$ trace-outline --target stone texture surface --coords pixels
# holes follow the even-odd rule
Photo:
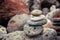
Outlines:
[[[22,31],[23,29],[23,27],[26,22],[29,18],[29,15],[25,14],[19,14],[21,15],[16,15],[13,17],[12,18],[8,23],[7,27],[7,31],[10,32],[12,32],[18,30]]]
[[[31,25],[39,26],[37,25],[41,26],[47,23],[47,20],[46,19],[42,19],[37,21],[36,20],[32,21],[34,20],[30,20],[29,19],[28,24]]]
[[[50,28],[44,28],[43,35],[43,40],[57,40],[57,34],[55,30]]]
[[[20,24],[23,25],[23,21],[25,24],[23,27],[24,30],[23,31],[15,31],[15,32],[12,32],[8,34],[3,38],[3,40],[56,40],[57,39],[57,34],[55,30],[50,28],[46,28],[42,26],[47,23],[50,22],[49,20],[47,21],[47,19],[43,17],[42,18],[40,17],[41,15],[38,15],[36,16],[36,15],[32,15],[32,16],[30,16],[29,20],[27,20],[24,18],[28,16],[26,14],[22,14],[22,15],[17,15],[13,17],[13,18],[10,20],[8,25],[10,27],[10,30],[8,29],[8,31],[12,31],[12,26],[13,28],[18,27],[17,30],[19,27],[21,28]],[[34,20],[35,17],[37,17],[37,19],[36,20]],[[13,31],[17,29],[14,29]],[[21,18],[21,16],[23,17]],[[31,20],[33,18],[33,20]],[[40,20],[39,18],[41,18]],[[17,22],[16,20],[18,20]],[[38,25],[38,23],[40,24]],[[32,17],[32,16],[34,16]],[[22,19],[23,18],[23,19]],[[20,20],[21,19],[21,20]],[[41,19],[42,19],[42,20]],[[26,20],[26,21],[25,20]],[[10,24],[11,23],[11,24]],[[18,25],[19,24],[19,25]]]
[[[6,28],[0,25],[0,39],[4,37],[4,35],[5,37],[7,33]]]
[[[31,13],[31,17],[30,18],[25,25],[24,28],[25,33],[30,36],[37,35],[41,33],[43,29],[42,25],[46,24],[47,23],[47,19],[46,21],[44,14],[43,16],[41,10],[33,10]],[[35,16],[35,14],[36,14],[36,15]],[[38,16],[38,14],[39,14],[39,15]]]
[[[23,31],[18,31],[7,34],[2,40],[56,40],[56,31],[53,29],[48,28],[44,28],[43,34],[41,35],[39,35],[31,37],[27,36]]]
[[[42,40],[42,38],[40,34],[38,37],[31,37],[31,38],[25,35],[24,32],[20,31],[15,31],[17,32],[10,33],[1,40]]]
[[[2,40],[23,40],[24,39],[23,36],[24,33],[21,31],[16,31],[11,33],[10,33],[5,36]]]
[[[35,16],[31,16],[31,21],[40,21],[44,19],[45,17],[46,16],[42,15],[37,17]]]

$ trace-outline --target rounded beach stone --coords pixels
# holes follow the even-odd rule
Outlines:
[[[57,33],[54,29],[48,28],[44,28],[43,34],[42,37],[43,35],[43,40],[57,40]]]
[[[24,27],[24,31],[26,35],[30,36],[34,36],[39,34],[43,31],[43,27],[39,26],[35,27],[34,26],[30,26],[26,24]]]
[[[29,18],[29,15],[25,14],[19,14],[21,15],[16,15],[13,17],[11,19],[8,23],[7,27],[7,31],[10,32],[17,31],[18,30],[22,31],[23,29],[23,27],[26,22]]]
[[[42,14],[42,11],[37,9],[34,10],[30,13],[33,15],[38,15]]]

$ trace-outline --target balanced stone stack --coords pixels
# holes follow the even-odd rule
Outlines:
[[[25,38],[22,37],[24,33],[22,32],[24,31],[17,31],[10,33],[5,36],[2,40],[23,40]]]
[[[32,14],[30,20],[29,19],[27,23],[24,27],[24,30],[27,35],[32,36],[40,34],[43,30],[42,24],[43,25],[47,23],[47,21],[44,17],[46,16],[40,14],[43,12],[39,10],[35,10],[30,13]]]
[[[56,31],[53,29],[47,28],[43,28],[42,24],[43,25],[47,23],[47,20],[43,17],[45,16],[41,15],[42,11],[38,10],[34,10],[30,13],[32,14],[30,20],[28,20],[26,24],[25,24],[23,28],[25,30],[21,31],[16,31],[8,34],[2,39],[5,40],[56,40]],[[37,15],[35,15],[36,13]],[[40,15],[38,15],[38,14],[39,14]],[[36,19],[35,20],[35,18],[36,18]]]

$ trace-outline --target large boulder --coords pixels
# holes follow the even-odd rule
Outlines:
[[[23,27],[26,22],[29,18],[29,15],[25,14],[21,14],[19,15],[15,15],[15,16],[10,19],[12,20],[9,20],[7,27],[7,31],[10,32],[17,31],[18,30],[22,31],[23,29]]]

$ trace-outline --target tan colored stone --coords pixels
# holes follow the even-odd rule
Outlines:
[[[30,13],[33,15],[38,15],[42,14],[42,11],[37,9],[34,10]]]
[[[29,18],[29,15],[25,14],[19,14],[21,15],[16,15],[13,17],[12,18],[8,23],[7,27],[7,31],[10,32],[12,32],[18,30],[22,31],[23,29],[23,27],[26,22]]]

